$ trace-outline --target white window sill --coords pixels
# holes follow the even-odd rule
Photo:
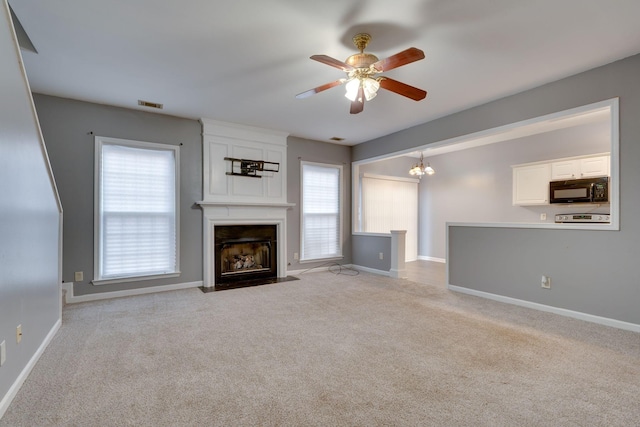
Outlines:
[[[153,275],[143,276],[134,276],[122,277],[110,279],[96,279],[92,280],[92,284],[97,286],[138,281],[153,280],[178,277],[182,274],[178,271],[173,273]]]

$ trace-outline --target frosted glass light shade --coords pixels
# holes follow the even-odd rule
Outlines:
[[[375,97],[380,86],[380,83],[376,80],[368,77],[362,78],[355,77],[347,82],[345,86],[346,90],[345,96],[351,101],[355,101],[358,95],[358,91],[361,86],[363,89],[364,95],[366,100],[369,101]]]
[[[345,84],[346,90],[345,97],[346,97],[351,101],[355,101],[358,93],[358,90],[360,85],[360,81],[358,78],[354,78],[350,80]]]
[[[373,99],[377,94],[377,92],[380,87],[380,83],[376,80],[369,78],[365,78],[362,82],[365,97],[367,101]]]

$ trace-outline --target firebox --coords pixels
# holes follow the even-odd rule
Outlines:
[[[252,286],[260,281],[277,278],[277,226],[269,224],[257,224],[253,225],[228,225],[214,226],[214,242],[215,290],[247,286]]]

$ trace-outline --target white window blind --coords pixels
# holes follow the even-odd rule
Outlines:
[[[166,145],[110,139],[96,136],[97,170],[97,198],[96,202],[97,226],[97,281],[121,278],[169,274],[178,272],[177,242],[178,168],[178,147]]]
[[[342,166],[326,165],[314,163],[302,162],[301,166],[302,170],[302,209],[301,260],[309,260],[338,257],[342,256],[341,238],[342,218],[342,181],[341,177],[342,171]]]
[[[364,174],[361,180],[362,204],[362,228],[363,232],[380,233],[388,233],[392,230],[407,230],[405,244],[405,261],[415,261],[418,256],[417,243],[418,229],[418,184],[415,180]]]

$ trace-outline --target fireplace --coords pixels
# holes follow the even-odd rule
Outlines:
[[[214,243],[215,289],[223,289],[251,285],[277,278],[277,226],[272,224],[245,224],[241,225],[220,225],[214,227]]]
[[[287,202],[287,133],[203,118],[203,200],[196,203],[203,209],[203,291],[208,292],[214,290],[242,286],[249,282],[264,281],[282,281],[287,279],[287,211],[295,205]],[[280,164],[279,168],[257,176],[234,173],[234,159],[250,159],[246,161]]]

